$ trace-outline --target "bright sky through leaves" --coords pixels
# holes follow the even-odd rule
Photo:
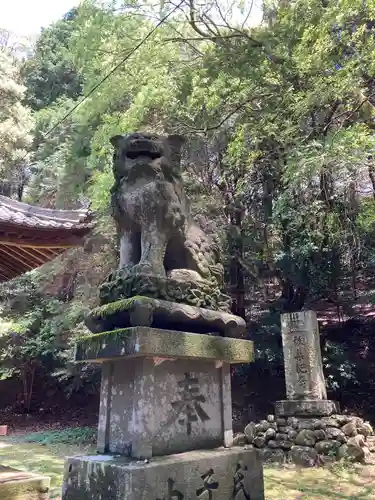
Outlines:
[[[0,0],[0,27],[18,35],[25,36],[38,33],[42,27],[46,27],[60,18],[73,7],[79,4],[79,0]],[[244,2],[244,12],[240,12],[239,9],[233,8],[233,2],[229,2],[225,1],[219,1],[223,12],[225,12],[227,19],[234,19],[239,22],[245,21],[246,25],[255,25],[259,23],[262,15],[261,10],[261,0],[248,0]],[[212,17],[220,22],[220,18],[215,12]],[[247,16],[245,13],[251,11],[251,15]],[[197,6],[203,3],[198,2]]]
[[[4,0],[0,0],[0,27],[20,35],[28,35],[38,33],[41,27],[46,27],[52,22],[57,20],[67,12],[74,6],[78,4],[80,0],[12,0],[8,1]]]

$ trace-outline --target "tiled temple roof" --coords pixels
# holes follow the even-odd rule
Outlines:
[[[90,231],[92,227],[92,215],[88,209],[76,210],[63,210],[49,209],[28,205],[0,195],[0,281],[6,281],[48,262],[68,248],[82,245],[84,238]]]

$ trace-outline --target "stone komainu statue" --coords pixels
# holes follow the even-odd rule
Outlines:
[[[224,307],[218,303],[226,296],[221,295],[220,289],[223,281],[223,267],[221,262],[220,247],[194,223],[182,182],[180,164],[183,138],[175,135],[161,136],[143,133],[136,133],[129,135],[119,135],[112,138],[111,142],[114,147],[113,168],[115,182],[111,192],[111,202],[113,215],[116,222],[120,243],[120,262],[118,271],[102,286],[101,295],[103,303],[123,297],[150,292],[145,285],[146,276],[151,277],[154,284],[154,296],[158,296],[157,289],[162,291],[160,298],[190,303],[194,305],[217,308]],[[119,290],[119,283],[110,285],[120,277],[129,284],[129,275],[133,277],[131,285],[133,289],[114,296],[109,290]],[[143,277],[135,286],[134,276]],[[169,282],[165,287],[160,280]]]

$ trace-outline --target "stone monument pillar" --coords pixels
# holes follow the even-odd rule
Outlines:
[[[327,400],[326,386],[323,372],[318,323],[315,311],[303,311],[281,315],[281,322],[286,388],[287,400],[275,402],[275,411],[278,416],[327,416],[338,412],[338,406],[336,402]]]
[[[93,333],[78,340],[74,359],[78,362],[93,362],[102,364],[102,378],[97,445],[98,455],[68,458],[66,462],[62,500],[138,500],[245,499],[264,500],[263,471],[257,449],[233,447],[230,364],[251,362],[253,358],[253,342],[232,338],[244,331],[245,322],[228,312],[228,298],[220,292],[223,271],[218,245],[197,227],[191,219],[179,172],[179,158],[180,138],[134,134],[128,137],[116,136],[112,141],[115,147],[114,164],[115,184],[112,190],[112,205],[120,239],[120,266],[100,288],[101,306],[91,311],[85,322]]]

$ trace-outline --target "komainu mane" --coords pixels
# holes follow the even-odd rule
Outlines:
[[[120,262],[118,271],[109,281],[117,280],[120,275],[129,284],[129,276],[142,276],[143,283],[148,276],[156,288],[169,289],[164,293],[166,299],[191,303],[195,305],[218,308],[222,296],[220,290],[223,280],[223,267],[221,262],[220,247],[194,223],[182,182],[180,164],[183,138],[175,135],[161,136],[144,133],[136,133],[129,135],[118,135],[112,138],[111,142],[114,147],[113,170],[115,181],[112,191],[111,205],[120,241]],[[136,293],[145,293],[146,285],[135,286],[132,278],[132,289],[121,295],[130,296]],[[120,297],[108,297],[108,282],[100,294],[106,302]],[[160,279],[168,282],[166,286],[162,287]],[[171,294],[171,283],[175,284],[175,290]]]

